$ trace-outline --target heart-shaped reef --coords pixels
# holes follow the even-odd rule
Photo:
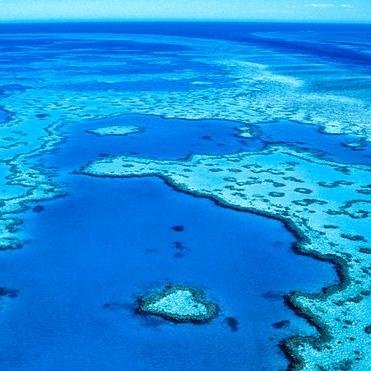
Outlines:
[[[148,315],[155,315],[170,321],[178,323],[190,322],[193,323],[206,323],[212,320],[219,314],[219,306],[207,299],[203,291],[191,287],[183,286],[165,286],[161,291],[138,297],[137,308],[138,313]]]

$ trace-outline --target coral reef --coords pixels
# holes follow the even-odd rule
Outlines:
[[[290,120],[316,125],[328,133],[346,133],[354,136],[354,141],[344,145],[360,149],[371,137],[369,121],[370,95],[367,89],[370,76],[344,66],[265,49],[254,44],[161,36],[161,43],[173,46],[184,46],[173,53],[126,53],[104,54],[104,49],[92,49],[88,59],[81,61],[81,48],[67,58],[63,48],[63,36],[56,36],[51,42],[56,51],[49,59],[49,47],[42,35],[12,35],[12,48],[8,48],[9,34],[0,37],[4,42],[0,72],[2,106],[5,114],[0,130],[0,249],[21,248],[23,241],[17,227],[21,224],[20,215],[33,202],[46,200],[63,194],[52,172],[35,165],[35,157],[55,148],[63,139],[61,129],[65,123],[78,122],[132,112],[190,119],[214,118],[238,121],[241,134],[247,138],[253,134],[250,124],[269,121]],[[92,165],[84,171],[104,176],[123,176],[158,175],[181,190],[213,199],[228,206],[268,215],[282,220],[300,236],[299,251],[336,262],[343,283],[318,295],[294,294],[287,302],[321,329],[321,336],[317,339],[294,338],[285,343],[285,349],[297,366],[309,370],[354,367],[366,370],[369,366],[370,330],[366,315],[370,307],[370,240],[367,218],[370,214],[370,188],[369,173],[365,167],[343,165],[317,160],[310,155],[281,147],[254,154],[244,154],[221,157],[195,157],[185,162],[162,162],[145,159],[127,158]],[[151,43],[158,42],[158,36],[107,35],[100,35],[102,43],[118,39]],[[142,73],[137,68],[143,65],[170,67]],[[112,73],[117,66],[127,66],[129,72]],[[86,35],[75,37],[84,43]],[[27,47],[29,40],[35,41],[32,48]],[[142,83],[147,89],[138,89]]]
[[[29,201],[50,199],[60,192],[52,176],[32,163],[32,158],[56,147],[64,139],[60,129],[66,123],[114,116],[126,112],[161,115],[168,117],[195,119],[211,118],[232,120],[247,124],[245,129],[241,126],[241,134],[249,136],[251,131],[248,124],[287,119],[317,125],[327,132],[352,134],[361,142],[371,138],[369,123],[370,100],[368,95],[357,94],[354,88],[347,89],[348,84],[331,89],[332,83],[345,76],[347,81],[368,82],[366,75],[340,67],[316,64],[293,57],[287,62],[282,53],[271,51],[255,45],[249,45],[249,54],[246,56],[246,45],[231,41],[192,39],[179,37],[161,36],[162,45],[179,46],[185,48],[177,50],[177,55],[187,68],[179,68],[176,72],[176,81],[187,81],[187,89],[175,90],[173,71],[152,72],[103,75],[92,71],[86,76],[85,69],[91,67],[111,70],[112,65],[125,64],[137,66],[144,62],[153,65],[174,63],[174,57],[171,53],[160,56],[148,53],[139,57],[130,53],[102,59],[102,50],[96,48],[94,60],[84,62],[77,57],[68,62],[64,58],[64,53],[56,54],[53,60],[42,57],[47,50],[44,43],[31,49],[25,47],[22,58],[14,59],[12,53],[6,47],[3,51],[4,60],[0,74],[3,111],[7,112],[6,122],[0,128],[1,185],[0,212],[0,248],[10,248],[21,245],[20,239],[14,235],[17,220],[15,215],[22,212]],[[134,42],[158,43],[158,37],[146,35],[120,35],[119,39]],[[21,49],[31,36],[13,38],[13,44]],[[320,82],[327,84],[326,93],[318,93],[314,87]],[[133,84],[126,89],[115,89],[114,85],[123,81]],[[101,83],[101,89],[88,89],[92,81]],[[145,83],[152,88],[143,90],[136,88],[139,83]],[[105,35],[103,41],[117,40],[117,36]],[[63,38],[56,37],[53,41],[54,47],[63,42]],[[161,83],[171,82],[168,89],[158,88]],[[273,69],[286,71],[284,75],[273,71]],[[37,67],[27,64],[34,59]],[[13,69],[17,70],[16,74],[8,73]],[[57,74],[52,68],[58,68]]]
[[[209,322],[217,316],[219,312],[218,306],[205,298],[205,294],[201,291],[191,287],[173,285],[175,286],[166,286],[161,291],[148,295],[143,296],[138,299],[137,309],[140,314],[147,314],[159,316],[167,320],[178,323],[184,322],[201,323]]]
[[[87,130],[88,133],[91,133],[100,136],[107,136],[111,135],[116,136],[125,136],[131,134],[137,133],[141,130],[136,126],[132,125],[123,125],[125,126],[113,125],[115,126],[102,127],[100,128]]]
[[[90,163],[81,172],[93,176],[123,177],[156,176],[160,177],[177,189],[199,196],[208,197],[226,206],[271,216],[282,220],[298,237],[297,252],[308,254],[317,258],[334,262],[338,270],[341,282],[335,286],[325,289],[320,294],[294,293],[287,298],[287,303],[321,330],[318,338],[306,338],[296,337],[288,340],[284,345],[284,349],[296,366],[308,370],[319,369],[336,369],[346,362],[351,362],[359,369],[366,369],[370,361],[369,348],[371,344],[371,337],[363,330],[370,324],[366,314],[370,304],[370,268],[369,254],[364,252],[371,240],[368,216],[371,211],[371,199],[365,190],[369,190],[370,170],[364,166],[350,166],[313,158],[309,153],[278,146],[256,153],[243,153],[221,156],[194,156],[184,161],[162,161],[145,158],[119,156]],[[278,198],[276,190],[278,183],[280,191]]]

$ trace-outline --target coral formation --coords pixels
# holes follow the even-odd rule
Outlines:
[[[131,134],[137,133],[141,130],[136,126],[132,125],[123,125],[125,126],[113,125],[115,126],[102,127],[100,128],[87,130],[88,133],[91,133],[100,136],[111,136],[109,135],[118,136],[125,136]]]
[[[370,170],[364,166],[350,166],[313,158],[309,153],[278,146],[256,153],[243,153],[220,156],[206,156],[196,155],[185,161],[163,161],[144,158],[121,156],[92,162],[82,169],[82,173],[93,176],[118,177],[159,176],[176,188],[195,195],[211,198],[226,206],[271,216],[282,220],[299,237],[298,252],[309,254],[319,259],[334,261],[340,275],[341,283],[316,294],[294,293],[286,299],[289,305],[319,328],[321,335],[317,338],[292,338],[285,343],[284,349],[296,364],[310,371],[322,367],[332,369],[349,360],[360,369],[366,369],[371,357],[367,350],[371,343],[370,336],[363,330],[368,325],[367,310],[370,300],[370,269],[369,254],[363,252],[371,238],[368,216],[371,209],[370,196],[361,190],[369,189]],[[279,197],[274,190],[276,183],[283,184]],[[296,192],[299,184],[306,192]]]
[[[35,156],[52,150],[64,139],[60,130],[66,122],[79,122],[131,112],[192,119],[214,118],[238,121],[241,134],[247,138],[253,134],[250,124],[281,120],[291,120],[316,125],[328,133],[346,133],[354,136],[354,141],[343,144],[360,150],[371,137],[369,121],[370,95],[362,86],[368,86],[369,76],[337,64],[326,63],[265,49],[258,45],[217,40],[192,39],[162,36],[163,44],[180,47],[173,53],[118,53],[107,57],[100,48],[91,50],[93,60],[81,61],[81,53],[71,54],[69,60],[59,48],[64,38],[58,35],[51,41],[56,52],[52,58],[45,57],[49,49],[43,36],[12,35],[12,48],[8,47],[8,34],[0,38],[5,41],[0,72],[2,106],[5,114],[0,130],[0,173],[1,177],[0,220],[0,248],[22,248],[22,236],[18,232],[19,216],[31,203],[50,199],[62,193],[53,173],[35,164]],[[257,154],[243,154],[220,157],[195,157],[185,162],[162,162],[131,158],[93,165],[84,170],[98,175],[121,176],[158,175],[179,189],[216,200],[228,206],[265,214],[281,219],[300,236],[300,251],[337,262],[343,283],[318,295],[294,294],[287,301],[301,314],[319,326],[322,335],[317,339],[294,338],[285,343],[285,351],[294,359],[296,367],[330,369],[355,367],[366,370],[369,366],[370,326],[365,317],[370,307],[370,240],[367,218],[370,214],[370,188],[369,173],[364,167],[344,165],[317,160],[311,155],[297,152],[280,147]],[[137,69],[142,63],[153,66],[176,66],[176,79],[172,69],[114,74],[112,66],[123,65]],[[107,35],[101,36],[103,43],[114,39],[158,43],[158,36]],[[43,39],[29,48],[27,41]],[[92,81],[101,84],[94,90]],[[147,89],[137,89],[142,83]],[[177,65],[180,59],[185,66]]]
[[[160,291],[153,294],[143,296],[138,299],[138,304],[137,309],[140,314],[149,314],[159,316],[170,321],[179,323],[183,322],[202,323],[208,322],[215,318],[218,314],[219,310],[218,306],[205,298],[205,294],[201,291],[192,287],[182,286],[166,286]]]

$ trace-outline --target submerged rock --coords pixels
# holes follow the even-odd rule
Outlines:
[[[160,291],[147,296],[143,296],[138,299],[138,305],[137,309],[140,314],[156,315],[173,322],[182,322],[203,323],[208,322],[215,318],[219,312],[219,307],[214,303],[205,298],[205,296],[203,292],[194,288],[185,286],[166,286]]]
[[[276,329],[281,329],[286,328],[290,325],[290,321],[288,320],[283,320],[276,322],[272,324],[272,327]]]
[[[39,113],[35,115],[36,117],[40,119],[44,119],[50,117],[50,115],[46,113]]]
[[[232,332],[237,332],[239,329],[239,321],[234,317],[226,317],[225,320],[225,322]]]
[[[171,227],[172,230],[176,232],[183,232],[185,228],[184,227],[183,225],[175,225]]]
[[[4,287],[0,287],[0,297],[3,297],[14,298],[18,296],[18,290],[5,288]]]
[[[37,205],[33,207],[32,210],[32,211],[36,213],[40,213],[40,212],[44,211],[45,207],[44,209],[44,206],[40,205]]]

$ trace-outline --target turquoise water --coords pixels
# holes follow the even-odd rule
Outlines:
[[[370,164],[370,148],[363,128],[356,136],[347,124],[355,122],[361,127],[364,118],[355,108],[367,88],[370,57],[368,51],[369,26],[349,26],[346,38],[338,27],[314,25],[309,38],[307,25],[220,25],[120,25],[74,25],[1,25],[0,94],[8,114],[0,110],[0,121],[9,123],[10,131],[2,124],[1,162],[5,169],[9,157],[32,153],[25,163],[49,174],[67,195],[47,202],[30,200],[28,212],[16,214],[24,221],[18,230],[25,243],[21,250],[0,252],[0,370],[278,370],[287,368],[287,362],[278,344],[289,336],[316,334],[315,329],[284,305],[284,295],[293,290],[315,292],[339,280],[332,265],[294,253],[295,236],[280,222],[269,218],[222,207],[209,200],[178,192],[158,178],[115,179],[86,177],[78,174],[80,167],[98,158],[121,154],[160,159],[183,159],[195,154],[225,154],[248,151],[259,151],[276,144],[309,152],[312,156],[347,164]],[[137,296],[167,283],[188,284],[204,290],[221,308],[221,315],[210,324],[200,326],[188,324],[175,325],[153,317],[137,316],[134,304]],[[137,125],[141,132],[124,136],[96,136],[86,131],[109,125]],[[34,157],[34,151],[53,130],[62,136],[62,142],[50,151]],[[325,134],[317,123],[337,122],[342,134]],[[239,129],[248,125],[253,137],[241,138]],[[331,105],[320,100],[329,91]],[[184,232],[173,231],[174,225],[184,226]],[[355,110],[341,108],[351,101]],[[23,162],[19,175],[28,169]],[[342,96],[337,100],[333,97],[334,91]],[[4,169],[3,184],[8,179]],[[343,37],[344,45],[335,42]],[[356,149],[348,145],[361,143]],[[349,94],[349,101],[341,100]]]

